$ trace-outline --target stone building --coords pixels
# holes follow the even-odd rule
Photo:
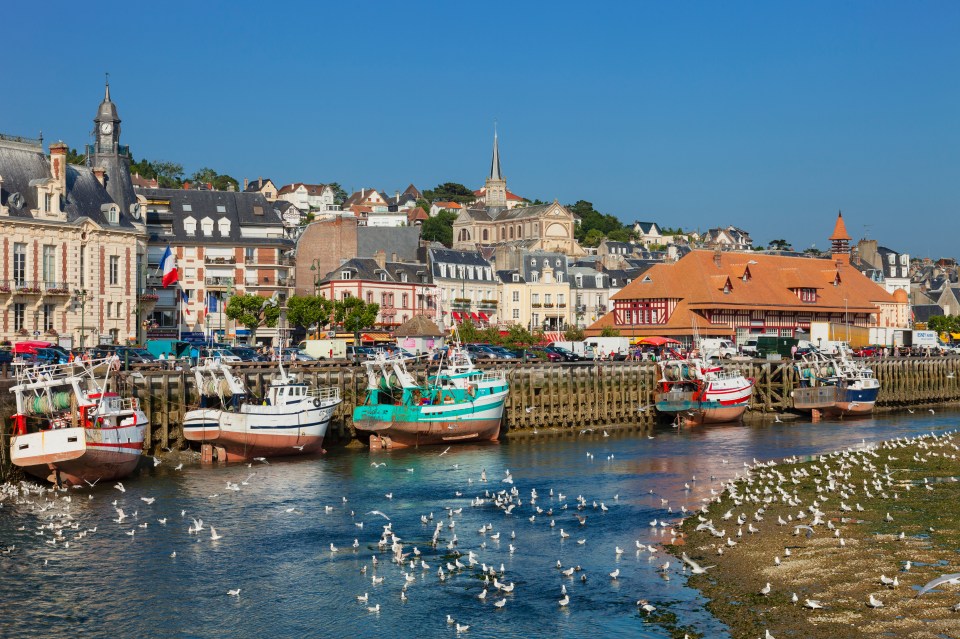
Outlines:
[[[585,254],[574,236],[576,223],[572,213],[556,201],[550,204],[508,207],[506,181],[502,174],[497,139],[495,135],[490,175],[486,180],[480,204],[461,210],[453,224],[454,250],[474,250],[479,247],[509,244],[521,246],[527,250],[556,251],[572,257]]]
[[[146,233],[129,175],[129,148],[120,145],[120,119],[107,86],[94,123],[94,144],[87,147],[88,167],[67,164],[68,146],[60,141],[50,145],[50,158],[44,154],[42,141],[0,135],[0,236],[2,240],[2,270],[0,274],[0,340],[13,342],[31,338],[57,342],[69,348],[106,343],[125,343],[138,340],[143,305],[151,302],[139,299],[141,268],[146,249]]]

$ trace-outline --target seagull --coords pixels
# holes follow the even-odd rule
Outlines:
[[[558,601],[559,606],[564,607],[568,605],[570,600],[569,594],[565,594],[563,598]]]
[[[771,590],[771,584],[767,581],[766,584],[758,593],[764,596],[768,596],[770,594]]]
[[[612,572],[608,574],[612,579],[616,580],[620,573],[619,567]]]
[[[960,573],[949,574],[943,575],[930,581],[922,587],[915,597],[918,597],[944,583],[960,580]]]
[[[99,476],[93,483],[85,479],[83,480],[91,487],[95,487],[95,486],[98,482],[100,480]]]
[[[366,513],[366,514],[371,515],[378,515],[384,518],[388,521],[390,521],[390,518],[382,512],[378,510],[374,510]]]
[[[446,619],[447,624],[453,625],[455,622],[455,621],[450,614],[447,614]]]
[[[684,551],[681,556],[682,560],[690,566],[692,574],[705,574],[708,569],[714,566],[702,567],[699,564],[688,557]]]
[[[141,497],[140,500],[150,505],[154,503],[155,499],[154,497]]]
[[[458,623],[455,626],[456,631],[458,634],[466,631],[469,630],[470,626],[468,625],[462,625]]]
[[[499,609],[502,609],[505,605],[507,601],[507,599],[506,598],[502,598],[494,603],[494,606]]]
[[[211,533],[211,539],[212,541],[216,541],[222,539],[222,535],[217,534],[215,528],[211,525],[210,529]]]
[[[391,492],[389,493],[387,493],[383,496],[389,500],[392,500],[393,498],[393,493]]]
[[[121,492],[125,493],[125,488],[122,483],[118,482],[114,487]]]
[[[822,609],[823,607],[822,603],[817,600],[805,599],[804,607],[806,607],[813,610],[818,609]]]
[[[181,463],[173,469],[176,471],[181,471],[183,467],[183,465],[185,464]]]
[[[376,604],[375,606],[367,608],[368,611],[374,613],[379,613],[380,609],[380,604]]]
[[[885,606],[882,601],[875,598],[874,594],[870,594],[868,600],[867,605],[872,608],[877,608]]]
[[[931,408],[930,410],[929,408],[929,412],[932,414],[935,414],[935,410]]]
[[[376,468],[386,466],[386,463],[384,462],[376,463],[378,462],[371,462],[371,466]]]
[[[230,596],[239,597],[241,590],[240,588],[236,589],[228,590],[227,594]]]
[[[439,456],[442,456],[448,453],[450,449],[450,447],[447,447],[444,451],[439,454]]]
[[[292,448],[302,452],[304,450],[305,446],[306,445],[300,445],[298,446],[292,446]]]
[[[155,456],[153,458],[154,467],[158,466],[161,464],[161,460]]]

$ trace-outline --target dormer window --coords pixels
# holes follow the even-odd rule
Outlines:
[[[537,260],[534,258],[530,260],[530,266],[532,267],[536,267],[537,263]]]
[[[834,280],[832,285],[836,287],[840,285],[842,281],[840,275],[839,270],[835,275],[835,276]]]
[[[513,274],[512,275],[512,280],[514,283],[518,283],[520,282],[520,278],[519,274],[515,274],[517,273]]]
[[[188,235],[195,235],[197,223],[195,218],[191,217],[187,217],[183,219],[184,232]]]
[[[341,279],[344,280],[350,280],[352,277],[351,273],[349,270],[345,270],[341,272]]]
[[[733,290],[732,283],[728,277],[723,288],[723,293],[726,294],[730,294]]]
[[[815,288],[798,288],[794,290],[801,302],[806,303],[816,303],[817,299],[817,292]]]
[[[741,278],[743,282],[748,282],[752,277],[749,267],[746,267]]]
[[[403,272],[401,272],[400,275],[400,281],[403,282],[407,282],[408,280],[408,278],[407,273]]]
[[[217,224],[220,236],[224,237],[228,237],[230,233],[230,220],[226,218],[222,218],[218,220]]]
[[[581,288],[583,287],[583,282],[582,275],[578,274],[575,277],[576,287]]]
[[[379,280],[382,281],[386,281],[387,279],[387,275],[386,273],[381,271],[379,274]]]

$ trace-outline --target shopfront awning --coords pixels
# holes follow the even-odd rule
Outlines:
[[[478,313],[479,317],[479,319],[485,322],[489,322],[490,318],[487,314],[482,311]]]
[[[475,321],[479,321],[480,319],[476,312],[471,312],[470,315],[471,319]]]
[[[459,322],[461,322],[463,317],[462,314],[456,311],[453,311],[452,314],[454,321]]]

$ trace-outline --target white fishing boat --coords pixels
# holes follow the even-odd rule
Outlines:
[[[137,399],[122,397],[109,389],[109,376],[119,368],[119,360],[113,357],[87,361],[78,360],[69,364],[38,366],[19,365],[15,367],[16,383],[10,390],[15,395],[17,412],[13,416],[13,435],[11,439],[11,462],[32,475],[59,485],[74,485],[121,478],[130,474],[136,467],[141,455],[147,423],[146,415],[141,411]]]
[[[341,400],[339,387],[313,388],[291,376],[279,361],[277,375],[271,380],[264,398],[258,400],[250,395],[240,379],[232,371],[229,364],[219,359],[207,359],[192,369],[200,396],[200,408],[186,412],[183,428],[185,439],[202,443],[204,459],[216,458],[221,461],[240,461],[254,458],[310,454],[320,452],[331,419]]]

